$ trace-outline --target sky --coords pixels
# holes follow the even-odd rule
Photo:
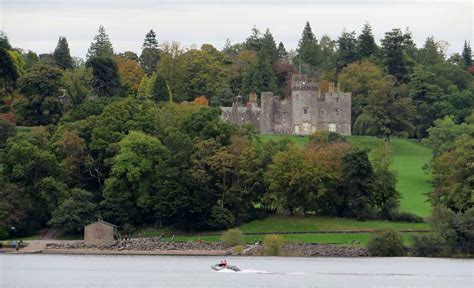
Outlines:
[[[343,30],[360,32],[365,21],[371,24],[377,42],[383,37],[384,33],[394,28],[409,28],[418,47],[422,46],[427,37],[434,36],[435,40],[447,41],[449,45],[447,49],[448,55],[461,51],[465,40],[473,42],[473,2],[468,0],[431,0],[352,0],[292,0],[225,0],[221,1],[199,0],[128,0],[72,0],[68,1],[50,0],[0,0],[0,27],[8,36],[12,46],[34,51],[39,54],[52,52],[56,46],[59,36],[67,37],[72,56],[84,58],[99,25],[104,26],[116,52],[131,51],[139,53],[146,33],[151,29],[155,30],[159,42],[177,41],[186,46],[208,43],[220,49],[228,37],[232,43],[243,42],[250,34],[254,25],[263,32],[268,27],[277,42],[283,42],[287,49],[295,49],[306,21],[310,22],[313,31],[318,38],[325,34],[336,40]]]

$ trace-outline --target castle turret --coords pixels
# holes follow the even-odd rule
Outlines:
[[[260,133],[263,134],[269,134],[273,133],[273,119],[274,97],[272,92],[262,92],[261,95],[261,103],[260,126]]]

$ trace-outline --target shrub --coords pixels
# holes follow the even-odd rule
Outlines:
[[[403,212],[396,210],[391,210],[389,214],[389,220],[393,221],[410,222],[416,223],[420,223],[424,222],[424,219],[421,217],[413,213],[407,212]]]
[[[210,229],[218,230],[221,229],[226,229],[230,227],[234,224],[235,220],[234,216],[232,214],[229,210],[225,208],[221,208],[220,206],[214,206],[211,211],[211,215],[207,223]]]
[[[367,247],[368,251],[371,256],[382,256],[386,257],[401,256],[405,255],[405,250],[403,245],[403,241],[400,233],[392,228],[387,228],[385,229],[377,230],[370,240]]]
[[[263,242],[264,250],[264,255],[267,256],[276,256],[281,255],[283,246],[284,244],[284,238],[278,235],[266,235]]]
[[[243,244],[243,234],[241,230],[237,229],[229,229],[222,234],[222,237],[221,237],[225,244],[231,246],[235,246]]]
[[[238,255],[242,255],[242,254],[244,250],[244,246],[242,245],[238,245],[234,247],[234,253]]]
[[[3,227],[0,227],[0,240],[3,240],[8,238],[9,236],[9,234],[7,228]]]
[[[446,243],[447,242],[438,235],[434,234],[430,234],[426,235],[413,235],[412,239],[413,245],[411,251],[412,256],[425,257],[439,257],[446,256],[448,253]]]

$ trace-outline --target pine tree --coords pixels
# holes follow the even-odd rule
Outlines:
[[[89,60],[93,57],[99,57],[104,56],[108,57],[113,56],[114,53],[112,45],[109,39],[109,36],[106,34],[105,29],[101,24],[99,27],[98,33],[99,32],[94,38],[93,42],[92,42],[90,47],[88,50],[86,58]]]
[[[158,43],[155,32],[152,29],[146,34],[142,48],[142,52],[139,59],[141,65],[145,72],[148,76],[152,75],[156,69],[157,64],[159,60],[159,54]]]
[[[15,83],[19,76],[19,74],[15,65],[14,61],[6,49],[0,48],[0,80],[1,78],[3,83],[3,87],[8,94],[9,89],[15,85]]]
[[[313,32],[309,23],[307,21],[302,34],[302,38],[299,40],[299,44],[297,49],[297,53],[296,57],[294,61],[295,63],[300,64],[300,58],[302,63],[306,63],[314,67],[318,66],[321,63],[319,58],[320,54],[318,42]]]
[[[342,35],[338,38],[338,47],[337,66],[337,70],[340,71],[344,67],[351,63],[352,63],[358,60],[357,45],[357,41],[355,36],[355,32],[349,32],[343,31]]]
[[[53,55],[55,59],[56,64],[63,69],[68,69],[73,68],[73,60],[70,54],[70,52],[67,40],[65,37],[59,37],[59,38],[57,46],[54,51]]]
[[[4,49],[7,50],[13,49],[12,48],[10,44],[7,36],[4,32],[0,30],[0,49]]]
[[[377,48],[377,46],[374,40],[374,37],[372,33],[372,29],[370,25],[367,23],[365,23],[361,34],[359,35],[358,40],[358,53],[360,58],[362,59],[370,57],[376,52]]]
[[[257,52],[260,51],[262,43],[261,42],[261,34],[259,30],[254,26],[252,29],[252,33],[251,36],[246,39],[245,44],[245,49]]]
[[[252,92],[256,92],[258,95],[262,92],[272,92],[276,93],[278,89],[277,84],[277,80],[275,75],[272,69],[272,66],[269,60],[262,57],[257,57],[257,63],[248,71],[243,80],[242,87],[242,91],[246,97]]]
[[[395,76],[398,81],[404,83],[408,82],[411,71],[411,65],[413,64],[410,59],[409,55],[412,54],[413,46],[413,42],[411,39],[411,35],[408,33],[403,34],[400,29],[394,29],[391,31],[385,33],[385,37],[382,40],[382,51],[384,63],[386,67],[389,74]]]
[[[160,74],[156,74],[156,76],[153,85],[152,98],[156,101],[169,101],[170,99],[170,95],[168,85],[166,79]]]
[[[472,51],[470,45],[471,44],[466,41],[465,41],[462,54],[463,61],[465,66],[468,67],[472,66]]]
[[[265,33],[261,39],[261,47],[259,51],[258,52],[260,56],[265,58],[269,60],[271,64],[273,64],[277,61],[279,56],[278,53],[277,47],[272,34],[271,33],[269,29],[267,29]]]
[[[118,70],[117,64],[112,58],[108,57],[93,57],[88,61],[87,66],[92,68],[93,77],[91,83],[92,88],[94,89],[99,97],[113,97],[117,96],[121,93],[122,87]]]
[[[426,65],[431,65],[443,62],[444,61],[444,57],[443,53],[439,50],[439,45],[435,42],[433,37],[428,37],[425,42],[425,44],[423,48],[418,51],[417,55],[417,59],[419,63]]]
[[[277,48],[278,53],[278,57],[283,60],[288,60],[288,57],[289,55],[282,42],[280,42],[278,46],[278,50]]]

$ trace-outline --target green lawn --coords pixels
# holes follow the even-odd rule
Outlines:
[[[411,223],[380,221],[359,221],[352,219],[323,217],[307,216],[292,216],[274,215],[262,220],[256,220],[238,227],[245,233],[263,233],[329,231],[368,231],[383,228],[391,227],[400,230],[428,230],[430,226],[426,223]],[[301,241],[309,243],[357,244],[358,245],[366,245],[372,234],[368,232],[354,233],[332,233],[327,233],[284,234],[281,235],[287,240]],[[165,236],[164,241],[170,241],[172,235],[176,235],[175,241],[192,241],[200,240],[212,242],[219,241],[222,231],[206,232],[200,234],[188,234],[182,231],[165,228],[161,229],[145,228],[136,232],[132,237],[156,237],[162,234]],[[262,241],[265,235],[260,234],[258,235],[245,235],[244,238],[247,243],[252,243],[256,241]],[[414,233],[403,233],[404,240],[407,245],[410,244],[410,235]]]
[[[420,230],[429,229],[429,225],[426,223],[418,223],[394,222],[378,220],[364,221],[358,221],[354,219],[342,218],[321,217],[307,216],[294,216],[274,215],[261,220],[255,220],[238,227],[245,233],[253,233],[257,232],[261,233],[278,232],[294,232],[317,231],[347,231],[370,230],[391,227],[401,230],[406,229],[413,229]]]
[[[431,207],[427,201],[427,197],[425,194],[430,192],[431,188],[430,179],[430,175],[425,174],[422,169],[423,165],[431,159],[432,153],[430,149],[413,140],[393,138],[392,143],[394,147],[394,167],[398,174],[397,190],[401,193],[402,197],[400,204],[401,210],[414,213],[424,217],[430,215]],[[383,139],[367,136],[348,136],[348,141],[352,144],[361,147],[373,150],[379,145],[383,144]],[[308,137],[277,135],[260,135],[259,138],[264,142],[286,138],[290,139],[302,147],[308,141]]]
[[[320,234],[311,233],[307,234],[291,234],[281,235],[285,240],[292,241],[310,243],[341,244],[344,245],[355,245],[366,246],[372,235],[371,233],[324,233]],[[175,241],[183,242],[188,241],[197,241],[201,240],[207,242],[216,242],[221,241],[221,235],[203,236],[195,236],[176,236]],[[248,245],[264,239],[265,235],[245,235],[244,240]],[[402,233],[402,235],[405,245],[411,245],[411,236],[415,233]],[[162,241],[171,241],[171,235],[166,234]]]

